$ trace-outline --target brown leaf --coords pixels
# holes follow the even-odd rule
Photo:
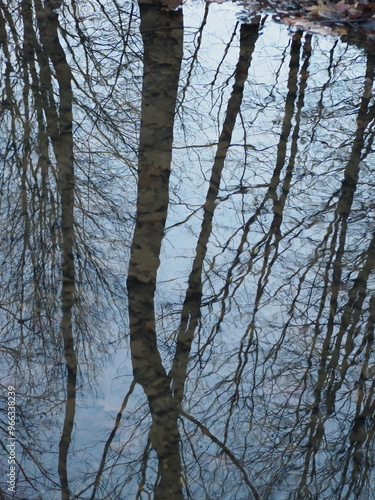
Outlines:
[[[347,12],[348,18],[351,19],[358,19],[362,17],[364,17],[363,16],[362,12],[359,11],[353,7],[351,7]]]
[[[344,1],[346,0],[341,0],[336,4],[335,3],[334,8],[337,12],[341,13],[345,13],[350,9],[350,5],[349,5]]]

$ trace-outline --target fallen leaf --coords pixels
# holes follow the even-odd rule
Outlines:
[[[345,13],[350,9],[350,5],[349,5],[344,1],[346,0],[341,0],[336,4],[335,3],[334,8],[337,12],[341,13]]]

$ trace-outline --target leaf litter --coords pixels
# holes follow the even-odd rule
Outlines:
[[[299,29],[310,32],[325,35],[337,36],[350,43],[365,47],[375,53],[375,2],[366,1],[342,0],[335,1],[323,0],[242,0],[239,2],[244,9],[241,15],[241,19],[247,17],[247,22],[251,22],[254,17],[262,13],[270,14],[275,22],[284,23],[293,30]],[[209,0],[221,4],[223,0]]]

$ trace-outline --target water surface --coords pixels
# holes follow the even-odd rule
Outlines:
[[[265,14],[252,14],[235,5],[192,2],[172,12],[157,5],[79,2],[66,5],[25,1],[0,5],[1,72],[1,282],[1,495],[7,499],[268,499],[368,499],[374,497],[374,324],[375,320],[374,119],[374,51],[333,38],[288,29]],[[8,434],[8,386],[16,388],[16,435]],[[15,492],[8,481],[10,442],[16,442]]]

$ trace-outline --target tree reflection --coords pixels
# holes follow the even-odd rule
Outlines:
[[[179,450],[180,436],[178,426],[179,409],[171,394],[170,381],[162,362],[157,346],[154,306],[154,297],[161,242],[163,237],[169,199],[168,190],[171,165],[174,117],[182,56],[183,34],[183,23],[182,10],[162,12],[159,5],[140,4],[141,30],[144,47],[144,62],[140,140],[139,149],[137,215],[132,245],[128,279],[129,314],[130,320],[130,343],[135,381],[139,382],[146,393],[152,417],[152,427],[150,433],[151,443],[157,454],[159,463],[158,473],[160,477],[155,488],[155,499],[182,498],[181,466]]]
[[[17,491],[13,496],[2,486],[7,498],[53,497],[58,490],[61,498],[72,498],[70,450],[77,407],[77,384],[95,387],[96,365],[106,358],[99,351],[104,344],[106,354],[111,352],[110,344],[118,341],[116,334],[99,331],[106,319],[115,324],[114,317],[120,318],[119,299],[125,300],[125,285],[114,282],[110,267],[103,264],[96,240],[112,226],[110,216],[115,213],[117,220],[124,219],[122,209],[117,211],[115,196],[108,202],[104,186],[89,186],[82,195],[82,178],[79,167],[84,155],[79,147],[77,124],[82,108],[73,109],[80,92],[73,88],[78,71],[70,57],[66,38],[61,37],[62,25],[68,21],[60,11],[61,3],[26,1],[13,5],[0,5],[3,83],[2,88],[2,193],[1,200],[2,244],[1,255],[2,269],[1,300],[4,355],[3,378],[17,387],[18,413],[17,446]],[[105,246],[114,268],[120,244],[113,248],[113,231]],[[104,227],[93,235],[90,223],[94,213],[96,225],[102,219]],[[102,183],[116,177],[110,169],[100,175]],[[89,137],[93,142],[100,134],[97,128]],[[109,301],[114,314],[105,310]],[[93,302],[89,315],[86,307],[89,302]],[[102,122],[98,115],[95,122]],[[91,312],[95,303],[96,313]],[[95,214],[98,206],[102,209]]]
[[[17,493],[9,498],[117,499],[248,498],[281,499],[373,497],[375,244],[373,217],[374,51],[296,31],[290,36],[269,19],[254,16],[241,23],[228,6],[148,2],[123,6],[114,1],[89,4],[28,1],[0,3],[1,89],[1,314],[3,375],[1,446],[6,453],[6,386],[17,379]],[[4,480],[0,492],[8,499]],[[0,464],[5,478],[7,463]]]

